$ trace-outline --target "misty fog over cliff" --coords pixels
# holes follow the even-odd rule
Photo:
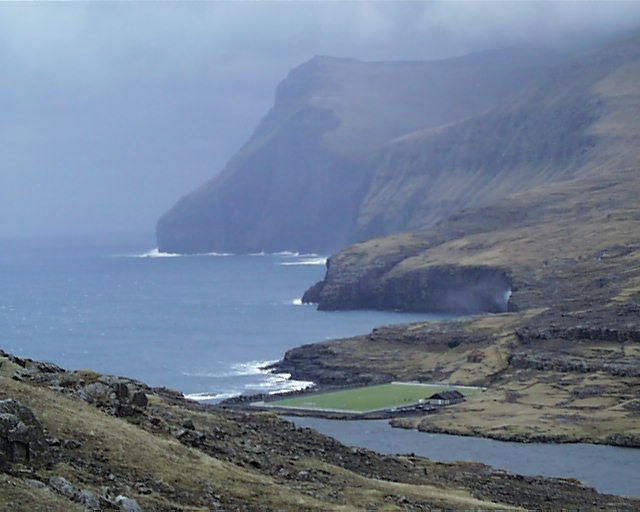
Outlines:
[[[174,203],[177,198],[213,176],[248,138],[273,101],[275,87],[291,68],[317,54],[372,60],[417,60],[443,58],[496,47],[520,45],[544,46],[560,52],[596,44],[613,34],[636,28],[640,19],[640,3],[441,3],[251,3],[109,4],[0,4],[0,68],[2,72],[2,118],[0,125],[0,236],[109,235],[119,233],[151,232],[159,215]]]

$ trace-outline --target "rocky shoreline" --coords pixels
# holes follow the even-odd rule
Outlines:
[[[275,371],[290,373],[294,379],[310,380],[327,387],[380,384],[394,380],[412,380],[483,386],[488,390],[467,402],[419,417],[392,419],[392,426],[418,429],[426,432],[485,437],[504,441],[603,444],[628,447],[640,447],[640,380],[638,372],[639,328],[628,324],[604,329],[598,323],[598,315],[591,318],[595,326],[586,321],[575,326],[575,318],[566,317],[550,324],[548,314],[541,312],[508,314],[445,322],[435,322],[378,328],[367,335],[298,347],[287,352],[282,360],[274,365]]]

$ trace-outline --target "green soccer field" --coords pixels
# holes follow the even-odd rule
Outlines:
[[[454,386],[446,386],[434,384],[391,383],[332,392],[304,395],[298,397],[268,402],[268,406],[307,409],[316,409],[333,410],[349,412],[364,412],[414,404],[421,400],[429,397],[434,393],[444,390],[458,389],[463,395],[469,396],[478,390],[467,388],[458,388]]]

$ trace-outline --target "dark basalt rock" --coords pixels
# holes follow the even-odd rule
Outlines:
[[[369,309],[466,314],[483,313],[500,313],[509,311],[509,297],[513,285],[507,272],[503,269],[485,266],[440,265],[421,268],[397,276],[393,275],[392,269],[385,268],[384,272],[372,272],[354,281],[350,276],[342,276],[339,271],[334,272],[328,271],[326,278],[309,289],[303,296],[303,302],[317,303],[320,310]]]
[[[553,371],[565,373],[575,372],[576,373],[588,373],[603,372],[614,376],[631,377],[635,377],[640,376],[640,359],[631,357],[618,360],[601,360],[563,354],[544,352],[540,351],[536,353],[528,352],[519,352],[511,354],[508,359],[511,367],[523,369],[526,368],[544,371]]]
[[[44,464],[48,461],[49,453],[42,426],[30,409],[16,400],[9,399],[0,401],[0,467],[6,467],[16,463],[32,466],[39,466]]]

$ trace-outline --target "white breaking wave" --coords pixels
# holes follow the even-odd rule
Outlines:
[[[144,258],[161,258],[184,257],[198,257],[207,256],[220,257],[233,256],[233,253],[219,253],[215,252],[203,253],[187,254],[173,253],[161,252],[157,247],[151,250],[144,253],[138,254],[133,254],[115,255],[114,257]]]
[[[266,390],[270,394],[274,394],[306,389],[315,385],[310,381],[306,381],[292,380],[290,373],[276,373],[268,376],[265,381],[257,384],[246,384],[244,389],[257,389]]]
[[[215,394],[209,393],[199,393],[185,394],[184,397],[191,400],[198,401],[203,401],[222,400],[239,396],[242,394],[239,392],[228,392],[226,393],[219,393]]]
[[[208,252],[210,253],[195,254],[192,256],[209,256],[224,257],[233,256],[236,254],[232,253],[224,253],[212,252]]]
[[[325,265],[328,258],[322,257],[318,258],[307,258],[294,261],[281,262],[280,265],[285,266],[313,265]]]
[[[312,253],[302,253],[291,251],[284,251],[269,253],[262,251],[261,252],[251,253],[247,256],[267,256],[289,258],[301,258],[301,260],[290,262],[283,262],[282,265],[305,265],[324,264],[327,258],[321,258],[318,254]],[[237,254],[225,252],[189,253],[188,254],[162,252],[157,248],[155,248],[143,253],[133,254],[117,254],[112,257],[144,258],[190,257],[200,257],[204,256],[221,257],[235,256]]]
[[[224,378],[242,376],[247,376],[265,374],[270,374],[271,371],[263,368],[277,362],[279,360],[256,360],[237,363],[231,365],[231,371],[219,372],[195,371],[197,372],[182,372],[182,375],[187,377],[206,378]]]
[[[243,376],[265,374],[270,374],[271,371],[264,368],[278,362],[278,360],[264,360],[262,361],[251,361],[233,364],[231,367],[233,371],[232,375],[237,376]]]
[[[315,253],[302,253],[295,251],[288,251],[284,250],[286,251],[282,251],[270,253],[263,251],[247,254],[250,256],[267,256],[274,257],[297,258],[309,258],[318,257],[319,255]]]
[[[302,301],[302,298],[297,298],[292,301],[291,300],[291,304],[298,306],[314,306],[314,304],[310,303],[306,303]]]
[[[244,363],[240,363],[233,365],[234,373],[227,375],[232,376],[263,375],[266,376],[262,382],[245,383],[244,390],[253,391],[265,392],[269,394],[275,394],[306,389],[315,385],[312,381],[292,380],[290,373],[274,373],[270,370],[265,370],[263,367],[276,361],[251,361]],[[186,398],[197,401],[207,401],[222,400],[242,395],[242,392],[234,391],[221,392],[217,393],[207,392],[193,393],[184,395]]]
[[[160,252],[158,248],[155,248],[145,253],[135,255],[131,255],[128,257],[145,258],[159,258],[174,257],[178,257],[182,255],[177,253],[172,253]]]

